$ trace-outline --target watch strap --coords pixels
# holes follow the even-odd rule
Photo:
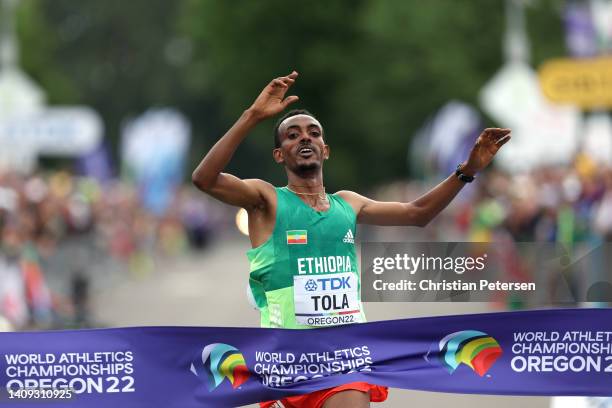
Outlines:
[[[463,173],[462,170],[462,166],[463,165],[459,164],[455,172],[456,177],[461,181],[467,183],[471,183],[475,178],[474,176],[470,176]]]

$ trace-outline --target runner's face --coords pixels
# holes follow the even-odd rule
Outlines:
[[[322,165],[322,162],[329,157],[329,147],[324,143],[323,136],[323,131],[319,122],[313,117],[306,115],[297,115],[284,120],[279,128],[280,139],[281,145],[279,149],[275,149],[275,157],[277,162],[283,163],[291,170],[297,173],[319,169]]]

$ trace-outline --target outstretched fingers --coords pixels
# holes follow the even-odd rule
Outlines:
[[[285,85],[290,86],[295,82],[295,76],[292,77],[291,75],[279,78]]]
[[[486,128],[482,134],[482,139],[489,143],[500,145],[507,142],[512,129],[504,128]]]
[[[511,130],[506,128],[502,129],[495,129],[492,136],[493,142],[499,146],[503,145],[503,143],[506,143],[509,139]]]
[[[272,81],[272,86],[276,88],[288,88],[288,85],[281,79],[283,78],[277,78],[273,80]]]
[[[294,95],[293,95],[285,98],[282,103],[283,103],[284,108],[294,103],[299,100],[299,97]]]
[[[273,82],[277,87],[284,88],[283,93],[287,91],[290,86],[294,83],[298,75],[297,71],[293,71],[292,73],[286,76],[276,78]],[[285,108],[291,104],[292,104],[299,100],[299,96],[292,95],[283,99],[282,102],[283,107]]]
[[[504,145],[506,143],[511,139],[511,135],[509,134],[507,134],[503,137],[499,138],[496,142],[497,146],[500,147]]]
[[[278,77],[272,80],[272,86],[276,88],[286,88],[288,89],[294,83],[296,78],[297,78],[298,74],[295,70],[292,73],[286,76]]]

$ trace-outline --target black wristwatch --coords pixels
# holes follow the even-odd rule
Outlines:
[[[475,178],[474,176],[465,175],[462,171],[462,164],[459,164],[456,169],[455,174],[460,181],[467,183],[471,183]]]

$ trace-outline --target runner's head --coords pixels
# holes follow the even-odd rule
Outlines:
[[[300,174],[312,173],[321,169],[323,161],[329,157],[329,148],[325,143],[323,137],[323,128],[315,116],[306,110],[300,109],[290,111],[280,118],[274,129],[275,148],[273,152],[274,159],[277,163],[282,164],[289,170],[299,175]]]

